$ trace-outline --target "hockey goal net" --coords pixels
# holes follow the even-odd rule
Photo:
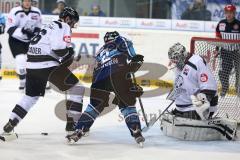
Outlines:
[[[217,81],[218,85],[218,96],[219,94],[218,109],[217,116],[222,117],[227,117],[236,120],[240,123],[240,94],[239,90],[240,86],[239,80],[240,66],[240,51],[239,53],[240,45],[240,40],[225,40],[213,38],[197,37],[192,37],[191,41],[190,50],[190,54],[197,54],[203,57],[210,67]]]

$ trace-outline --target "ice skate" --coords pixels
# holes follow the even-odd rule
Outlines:
[[[141,131],[138,129],[134,130],[136,131],[132,131],[133,135],[133,137],[134,137],[137,144],[139,144],[139,145],[142,149],[144,144],[145,139],[142,135]]]
[[[13,131],[14,127],[18,124],[19,121],[16,119],[12,120],[10,119],[7,123],[3,128],[3,129],[5,133],[9,133]]]
[[[76,130],[73,134],[69,135],[66,136],[67,139],[69,144],[72,144],[78,141],[84,134],[85,133],[81,130]]]

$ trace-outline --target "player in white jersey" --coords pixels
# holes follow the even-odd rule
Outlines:
[[[174,84],[174,88],[170,97],[171,100],[175,100],[176,108],[172,112],[163,114],[161,121],[161,128],[165,135],[185,140],[214,140],[227,139],[231,140],[234,139],[237,125],[236,121],[227,120],[220,118],[212,118],[213,113],[216,109],[218,103],[217,88],[217,84],[212,73],[211,72],[210,68],[203,58],[196,54],[190,55],[190,53],[186,51],[185,47],[179,43],[176,43],[169,49],[168,56],[170,60],[170,64],[175,66],[176,72],[176,76]]]
[[[19,76],[20,82],[19,90],[20,89],[24,89],[25,87],[26,65],[26,54],[28,50],[30,39],[36,34],[40,31],[41,25],[41,12],[38,8],[34,7],[31,6],[31,0],[22,0],[22,5],[17,7],[12,8],[9,14],[8,15],[6,26],[7,33],[9,34],[9,44],[12,54],[15,59],[16,67],[16,71]]]
[[[40,96],[44,96],[45,92],[45,87],[48,80],[57,87],[61,91],[66,91],[69,96],[66,103],[67,111],[67,120],[66,131],[70,131],[74,130],[74,121],[77,121],[80,116],[82,109],[82,103],[83,96],[85,89],[79,84],[77,78],[67,67],[72,63],[74,54],[73,48],[71,48],[71,30],[74,26],[79,20],[79,16],[77,12],[73,9],[69,7],[65,7],[63,12],[59,16],[60,20],[54,21],[50,24],[43,27],[42,28],[38,35],[34,36],[31,40],[27,56],[27,61],[26,88],[26,92],[22,99],[16,105],[12,111],[10,118],[8,122],[3,129],[5,133],[10,133],[14,128],[26,115],[30,109],[36,103]]]

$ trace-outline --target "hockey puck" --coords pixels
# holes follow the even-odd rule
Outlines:
[[[47,136],[48,134],[49,133],[43,132],[42,131],[41,135]]]

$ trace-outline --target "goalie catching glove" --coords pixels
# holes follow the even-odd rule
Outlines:
[[[131,72],[135,73],[142,65],[144,60],[144,56],[139,54],[138,54],[132,58],[130,64],[129,62],[130,72]]]
[[[196,111],[201,118],[203,120],[207,120],[209,116],[209,113],[210,103],[207,98],[206,96],[207,95],[203,93],[199,93],[196,95],[191,95],[191,97],[192,103],[195,108]]]

